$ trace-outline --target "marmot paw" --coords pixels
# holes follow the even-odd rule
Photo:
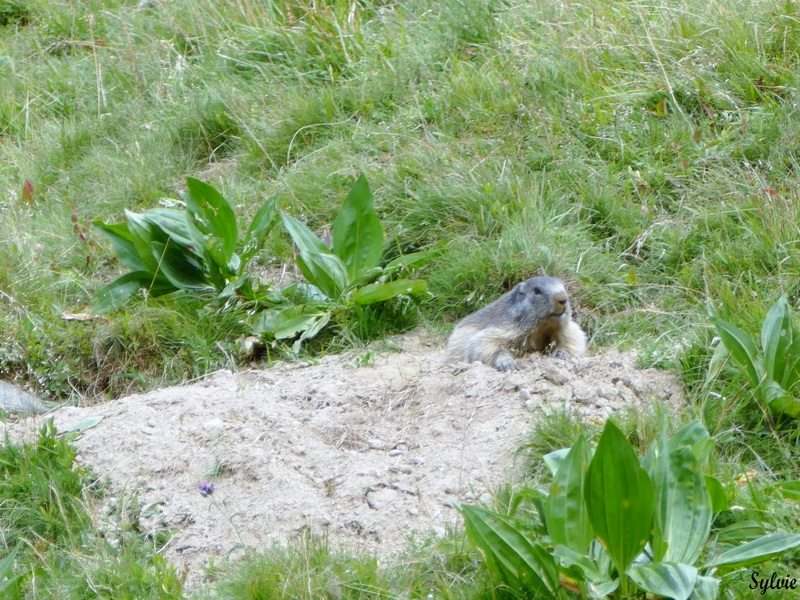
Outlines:
[[[494,365],[496,369],[502,372],[513,371],[519,370],[519,367],[515,360],[508,354],[498,356],[496,360]]]
[[[561,349],[556,349],[551,352],[551,355],[557,358],[564,360],[573,361],[577,359],[574,356],[567,352]]]

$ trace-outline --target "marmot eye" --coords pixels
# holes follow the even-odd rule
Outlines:
[[[541,289],[538,287],[534,287],[533,292],[538,295],[541,294]]]

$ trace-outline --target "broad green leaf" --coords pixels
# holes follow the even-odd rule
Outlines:
[[[800,401],[792,397],[784,396],[783,397],[774,399],[769,402],[769,406],[770,410],[778,414],[784,414],[790,417],[797,417],[800,413]]]
[[[791,394],[785,390],[775,381],[771,379],[766,379],[761,386],[766,403],[772,411],[778,414],[785,414],[789,416],[794,417],[800,414],[800,401]]]
[[[755,389],[759,386],[764,376],[764,369],[756,345],[751,336],[733,325],[719,318],[712,318],[721,339],[737,363],[743,368],[751,384]]]
[[[800,380],[800,337],[795,334],[795,338],[787,350],[787,363],[783,378],[781,382],[782,386],[791,391],[796,392],[795,386]]]
[[[768,377],[782,383],[786,366],[787,350],[792,343],[793,331],[791,313],[785,293],[769,310],[762,325],[760,340],[764,358],[764,367]]]
[[[369,269],[363,272],[354,279],[350,279],[348,282],[348,290],[353,290],[373,281],[379,277],[379,276],[386,275],[381,267],[374,267],[376,268]]]
[[[240,272],[240,268],[242,265],[242,259],[235,253],[234,253],[228,263],[227,268],[229,273],[234,276]]]
[[[516,527],[511,519],[476,506],[459,506],[459,510],[465,518],[467,537],[483,551],[489,569],[518,591],[526,592],[541,598],[554,598],[559,585],[558,572],[554,558],[539,543],[533,543]]]
[[[426,265],[442,251],[436,248],[435,250],[423,251],[411,253],[399,256],[388,263],[384,269],[385,273],[390,274],[397,270],[404,270],[410,273]]]
[[[380,302],[401,295],[415,295],[423,293],[427,290],[427,283],[423,280],[413,280],[403,279],[385,283],[376,283],[367,285],[357,290],[354,296],[354,301],[359,304],[364,305]]]
[[[293,307],[276,307],[261,311],[258,315],[253,327],[254,334],[265,335],[274,338],[277,329],[276,322],[281,312]]]
[[[641,466],[634,450],[613,422],[607,421],[593,458],[589,465],[586,477],[585,498],[590,520],[596,534],[603,542],[618,572],[624,573],[644,547],[648,539],[653,519],[654,503],[653,485],[645,470]]]
[[[24,581],[21,574],[12,578],[0,581],[0,592],[2,592],[4,598],[8,598],[10,600],[24,600],[23,590],[21,582]]]
[[[686,564],[693,564],[699,556],[709,536],[713,513],[711,499],[705,487],[705,479],[698,461],[690,448],[684,446],[669,452],[667,456],[659,456],[657,465],[653,473],[653,480],[656,504],[653,547],[665,550],[655,552],[654,558],[658,561]]]
[[[737,568],[766,561],[800,545],[800,534],[780,533],[774,533],[744,544],[723,553],[707,563],[705,567],[725,567],[724,572]]]
[[[159,270],[176,288],[184,290],[208,290],[213,289],[206,279],[203,269],[203,261],[186,247],[176,243],[161,230],[157,229],[153,233],[151,248],[154,256],[158,261]]]
[[[191,234],[189,226],[187,222],[187,213],[183,210],[168,208],[153,208],[142,213],[142,218],[158,228],[175,243],[198,256],[203,256],[203,248],[197,248]]]
[[[698,574],[698,569],[690,565],[668,562],[663,563],[655,563],[634,567],[628,570],[627,574],[640,589],[658,596],[678,600],[688,600],[694,588]]]
[[[610,576],[612,569],[612,560],[606,548],[599,539],[595,538],[590,545],[588,555],[591,560],[597,565],[601,573],[605,573]]]
[[[713,441],[710,437],[709,433],[699,420],[694,420],[683,427],[673,435],[668,444],[668,449],[670,452],[681,447],[686,447],[690,448],[700,464],[703,465],[713,449]]]
[[[147,289],[150,296],[157,296],[176,291],[175,287],[162,279],[154,280],[152,275],[145,271],[132,271],[121,276],[95,293],[93,302],[88,311],[94,313],[104,313],[121,307],[134,295],[141,289]]]
[[[794,500],[800,500],[800,480],[793,480],[779,483],[774,486],[775,490],[784,498]]]
[[[237,245],[238,233],[235,214],[229,204],[217,190],[205,182],[189,177],[187,181],[188,192],[184,197],[187,209],[191,216],[195,226],[205,237],[205,241],[214,260],[219,265],[227,265]]]
[[[134,244],[126,223],[112,224],[107,224],[99,220],[94,220],[93,224],[111,243],[118,258],[124,265],[133,271],[147,271],[147,267],[142,261]]]
[[[589,592],[591,598],[600,599],[604,598],[616,591],[619,586],[619,579],[614,579],[616,580],[597,583],[590,581],[588,586]]]
[[[223,291],[229,280],[236,277],[236,270],[230,270],[227,266],[218,264],[211,255],[210,249],[206,249],[203,257],[200,261],[198,266],[202,268],[208,283],[214,287],[220,293]],[[233,257],[237,256],[234,253]]]
[[[728,496],[722,484],[714,476],[705,476],[706,491],[708,491],[712,506],[713,513],[718,513],[728,509],[729,505]]]
[[[311,339],[317,335],[330,321],[332,317],[332,312],[325,312],[320,314],[319,314],[315,321],[308,326],[302,333],[301,335],[293,345],[293,352],[299,352],[302,342],[308,339]]]
[[[656,504],[652,542],[653,562],[669,562],[694,564],[709,536],[713,513],[711,499],[706,489],[706,480],[702,473],[703,465],[713,448],[713,443],[707,431],[698,421],[693,421],[682,428],[667,442],[666,420],[662,418],[660,435],[657,442],[651,445],[645,463],[654,486]]]
[[[282,213],[282,218],[284,225],[301,253],[296,262],[301,271],[308,281],[314,285],[330,298],[336,300],[347,286],[348,276],[344,265],[339,257],[331,252],[318,237],[313,234],[303,223],[291,216]]]
[[[293,338],[299,333],[315,326],[321,318],[326,316],[330,319],[330,314],[304,305],[297,305],[282,309],[275,309],[263,312],[260,332],[270,334],[276,339],[282,339]]]
[[[251,223],[243,242],[241,253],[241,259],[244,264],[262,248],[267,236],[277,221],[277,202],[276,198],[269,198],[263,205],[254,217]]]
[[[6,577],[10,572],[17,554],[22,545],[23,541],[19,541],[17,544],[7,557],[0,562],[0,583],[2,583],[2,579]]]
[[[704,576],[698,575],[694,588],[688,600],[717,600],[719,594],[720,580],[714,577]]]
[[[513,517],[523,501],[529,502],[531,504],[539,511],[546,494],[538,489],[527,487],[521,487],[513,492],[509,503],[508,504],[508,515]]]
[[[594,536],[584,502],[584,484],[586,472],[591,456],[588,444],[583,436],[580,436],[562,462],[551,483],[549,494],[544,503],[544,515],[548,533],[553,543],[563,545],[581,554],[585,553]]]
[[[140,214],[125,210],[126,221],[131,240],[141,262],[149,273],[154,276],[158,273],[158,260],[154,255],[152,249],[152,243],[153,239],[151,225],[148,220]]]
[[[276,320],[277,327],[275,333],[275,339],[285,339],[294,337],[299,333],[314,325],[318,320],[321,315],[313,314],[301,314],[290,318],[286,317],[280,320]]]
[[[751,541],[763,536],[765,532],[763,525],[751,519],[734,523],[718,531],[716,535],[717,541],[724,544],[739,544],[746,541]]]
[[[285,299],[294,304],[330,304],[330,300],[319,288],[308,282],[304,281],[298,281],[284,288],[280,293]]]
[[[366,177],[362,174],[352,187],[341,208],[333,225],[333,251],[342,261],[347,271],[348,281],[352,281],[365,271],[378,266],[383,251],[384,235],[382,227],[373,206],[373,198]]]
[[[610,583],[611,580],[607,574],[601,570],[601,568],[588,557],[562,545],[557,545],[554,550],[553,554],[561,565],[566,568],[576,567],[583,575],[584,579],[592,581],[596,583]]]
[[[543,456],[543,460],[553,476],[557,473],[561,463],[570,451],[570,448],[564,448],[550,452]]]
[[[729,350],[724,343],[719,343],[716,348],[707,366],[707,374],[704,382],[704,386],[708,386],[720,376],[730,354]]]
[[[653,484],[654,494],[654,501],[653,535],[651,540],[652,552],[652,562],[663,562],[668,546],[667,537],[664,533],[668,517],[667,498],[664,492],[668,487],[670,478],[670,466],[669,459],[670,449],[667,437],[667,429],[666,418],[663,412],[659,412],[659,434],[655,442],[651,444],[641,462],[642,466],[647,470]],[[681,446],[676,443],[676,448]]]
[[[79,433],[85,431],[94,427],[107,418],[107,415],[100,416],[94,416],[83,420],[77,424],[70,427],[67,431],[67,433]]]

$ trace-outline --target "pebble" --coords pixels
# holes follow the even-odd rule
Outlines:
[[[542,371],[542,377],[546,380],[551,382],[557,385],[563,385],[569,380],[569,376],[560,371],[553,369],[547,369]]]

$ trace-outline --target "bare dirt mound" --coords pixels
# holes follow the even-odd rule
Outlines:
[[[218,373],[201,382],[129,397],[97,406],[63,408],[50,415],[23,420],[10,427],[12,434],[32,435],[44,419],[53,417],[60,432],[93,423],[77,440],[80,460],[110,482],[111,500],[137,491],[144,529],[175,531],[166,549],[167,557],[186,570],[190,587],[202,581],[202,566],[213,556],[224,557],[243,546],[267,546],[307,530],[348,546],[385,553],[402,550],[408,536],[443,532],[445,525],[459,520],[452,503],[489,499],[488,494],[509,475],[515,453],[532,423],[554,405],[565,404],[584,416],[603,418],[624,406],[656,400],[681,401],[681,388],[675,377],[660,371],[637,369],[632,353],[614,353],[592,356],[575,363],[538,355],[520,360],[521,371],[505,375],[481,364],[447,364],[442,349],[427,346],[414,334],[394,339],[405,351],[373,354],[369,366],[357,367],[358,355],[327,356],[315,365],[288,364],[262,371]],[[205,481],[214,483],[214,495],[203,497],[198,487]]]

